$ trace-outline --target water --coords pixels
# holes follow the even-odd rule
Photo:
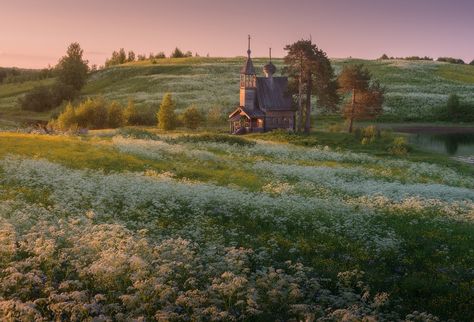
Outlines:
[[[445,154],[450,156],[469,157],[474,157],[474,133],[418,133],[410,135],[410,142],[423,150]]]

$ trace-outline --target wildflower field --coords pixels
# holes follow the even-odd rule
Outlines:
[[[437,321],[441,320],[472,321],[474,316],[474,169],[445,158],[415,153],[407,157],[395,157],[383,150],[366,150],[360,145],[346,150],[324,142],[317,132],[307,139],[279,133],[235,137],[219,134],[162,134],[153,130],[121,129],[94,133],[84,136],[42,135],[0,132],[0,321],[88,320],[93,321],[164,320],[233,321],[315,320],[326,321]]]
[[[156,108],[165,93],[170,92],[178,102],[177,110],[182,110],[194,103],[205,112],[214,107],[220,107],[224,113],[233,109],[238,103],[239,74],[244,58],[194,58],[146,60],[103,69],[91,74],[85,87],[81,92],[82,98],[100,95],[110,100],[116,100],[125,105],[131,97],[139,108]],[[337,74],[341,71],[344,64],[362,63],[370,70],[374,77],[387,87],[385,98],[383,119],[390,121],[433,121],[440,108],[445,106],[450,94],[457,94],[463,103],[474,104],[474,66],[425,61],[385,60],[333,59],[332,63]],[[0,85],[0,126],[11,125],[12,122],[20,123],[30,120],[49,120],[51,115],[56,115],[63,107],[58,108],[49,113],[38,113],[22,111],[17,102],[18,98],[35,86],[51,84],[54,80],[49,79],[42,81]],[[261,70],[268,58],[255,58],[254,63],[258,73],[263,75]],[[273,59],[278,69],[277,75],[281,74],[284,66],[282,59]]]

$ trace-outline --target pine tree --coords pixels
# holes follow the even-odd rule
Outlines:
[[[163,98],[159,110],[157,114],[158,123],[158,127],[163,130],[173,130],[176,126],[175,104],[170,93],[166,93]]]
[[[285,47],[287,54],[284,59],[286,66],[284,70],[289,76],[289,89],[291,93],[297,95],[298,105],[298,115],[297,130],[301,131],[303,124],[303,119],[305,119],[305,132],[309,133],[311,126],[311,101],[313,93],[317,95],[318,101],[318,106],[330,109],[335,109],[340,100],[337,91],[338,87],[334,71],[325,52],[321,50],[310,40],[301,40]],[[307,108],[303,109],[303,101],[304,101]]]

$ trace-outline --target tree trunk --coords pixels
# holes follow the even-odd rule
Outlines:
[[[307,80],[306,99],[306,110],[305,129],[305,133],[309,134],[310,133],[311,123],[311,104],[312,84],[312,79],[311,74],[307,75]]]
[[[303,69],[303,65],[302,56],[300,59],[300,71],[298,89],[298,113],[299,115],[297,128],[297,132],[301,132],[302,128],[303,111],[302,102],[302,79]]]
[[[352,133],[353,127],[353,123],[355,110],[356,98],[356,94],[355,87],[352,92],[352,102],[351,107],[350,120],[349,129],[349,133]]]

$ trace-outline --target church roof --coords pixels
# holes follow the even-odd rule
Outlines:
[[[259,107],[264,110],[294,110],[291,97],[287,94],[288,86],[288,81],[287,77],[257,77],[257,96]]]
[[[248,56],[244,65],[241,69],[240,73],[242,74],[249,75],[254,75],[256,74],[255,69],[253,65],[252,59]]]

